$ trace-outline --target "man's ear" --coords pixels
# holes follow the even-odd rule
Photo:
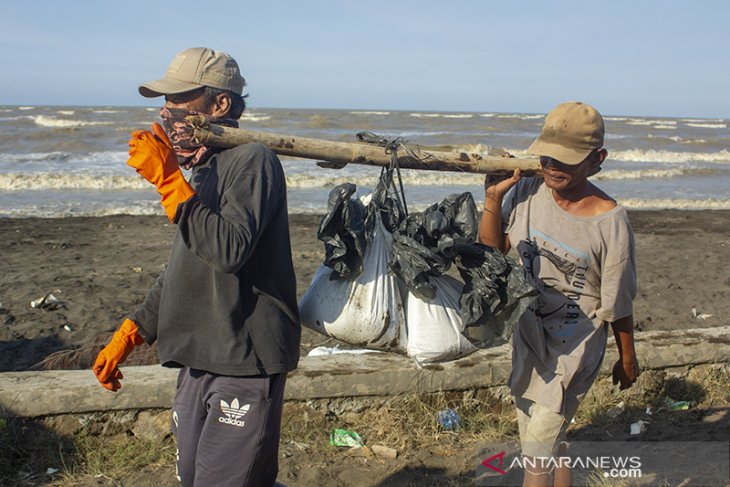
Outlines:
[[[608,153],[605,148],[602,148],[596,152],[593,161],[592,168],[588,175],[588,177],[595,175],[601,171],[601,166],[607,157]]]
[[[213,117],[222,118],[226,117],[231,108],[232,104],[230,96],[226,93],[219,93],[216,97],[212,107],[211,108],[211,114]]]

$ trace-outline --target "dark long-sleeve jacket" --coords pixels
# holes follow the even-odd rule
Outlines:
[[[190,181],[197,194],[179,207],[176,220],[178,227],[167,267],[132,318],[138,324],[140,333],[149,344],[157,340],[161,364],[168,366],[187,366],[218,374],[236,376],[269,375],[293,370],[297,366],[301,331],[296,302],[296,284],[291,255],[284,173],[277,156],[266,147],[256,144],[247,144],[220,152],[205,163],[195,167]]]

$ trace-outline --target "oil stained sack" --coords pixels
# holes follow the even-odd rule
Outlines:
[[[368,244],[363,257],[362,273],[354,278],[344,278],[330,267],[321,266],[315,275],[309,288],[299,303],[300,318],[302,325],[321,333],[360,347],[405,353],[406,344],[405,321],[403,307],[395,277],[387,272],[392,244],[392,236],[385,228],[379,216],[377,216],[372,238]]]

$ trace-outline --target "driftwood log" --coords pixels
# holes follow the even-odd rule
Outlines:
[[[187,119],[193,124],[195,140],[209,146],[226,148],[248,143],[260,143],[269,147],[280,155],[323,161],[320,166],[332,168],[341,168],[348,164],[363,164],[383,167],[390,164],[391,156],[384,148],[377,145],[360,142],[340,142],[263,132],[258,132],[206,123],[205,118],[192,116]],[[473,153],[428,151],[416,146],[407,145],[408,150],[398,150],[398,160],[401,168],[427,170],[498,174],[511,173],[519,167],[525,175],[540,173],[539,159],[535,158],[524,158],[488,156]]]

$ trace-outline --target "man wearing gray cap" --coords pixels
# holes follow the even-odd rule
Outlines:
[[[132,133],[128,164],[158,189],[167,218],[178,226],[167,266],[139,309],[123,322],[92,368],[102,386],[114,392],[121,387],[119,366],[137,344],[157,342],[161,365],[180,368],[172,414],[172,428],[178,444],[177,471],[183,486],[274,485],[278,468],[278,446],[286,373],[296,368],[299,357],[300,330],[289,233],[285,178],[278,156],[262,145],[249,144],[223,150],[195,142],[187,115],[197,115],[213,123],[236,127],[245,106],[243,91],[245,82],[234,59],[226,53],[205,48],[190,48],[176,55],[162,79],[139,86],[139,93],[148,98],[163,96],[162,125],[154,123],[151,130]],[[187,182],[179,166],[192,170]]]
[[[587,179],[599,171],[608,153],[603,146],[605,129],[602,117],[592,106],[578,102],[567,102],[559,105],[546,116],[541,133],[527,151],[540,157],[543,178],[522,178],[518,169],[512,177],[500,181],[488,176],[485,185],[485,205],[480,228],[480,241],[505,252],[514,247],[528,272],[542,289],[537,304],[523,315],[513,335],[513,354],[510,387],[515,398],[525,473],[524,486],[570,485],[570,472],[563,463],[554,461],[556,455],[564,455],[565,432],[578,406],[598,375],[604,355],[608,324],[612,326],[620,358],[613,367],[613,381],[623,389],[632,386],[640,372],[634,348],[632,303],[636,293],[636,278],[633,234],[625,209]]]

